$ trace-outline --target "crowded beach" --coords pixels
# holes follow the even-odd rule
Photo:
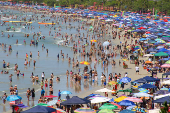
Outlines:
[[[3,107],[9,106],[9,109],[2,111],[9,113],[13,112],[30,113],[38,112],[45,113],[115,113],[157,113],[165,111],[166,112],[170,112],[169,107],[165,104],[170,103],[169,100],[170,91],[169,87],[170,83],[169,79],[170,71],[170,57],[169,43],[170,31],[169,16],[160,17],[159,15],[153,16],[149,14],[142,14],[122,11],[120,12],[104,12],[92,11],[88,9],[77,9],[63,8],[59,7],[55,8],[43,7],[49,10],[42,11],[41,7],[30,7],[10,6],[10,7],[1,5],[1,26],[8,29],[1,29],[1,37],[0,48],[5,57],[2,59],[2,67],[1,76],[8,76],[8,86],[6,87],[8,91],[4,92],[1,96]],[[20,94],[19,86],[14,84],[21,81],[25,82],[29,81],[27,89],[24,89],[25,93]],[[28,17],[27,15],[20,16],[4,11],[8,9],[18,11],[22,11],[23,15],[31,12],[32,15]],[[33,30],[31,33],[27,32],[22,33],[20,41],[16,36],[18,35],[18,26],[23,28],[21,29]],[[6,60],[12,53],[18,59],[14,65]],[[61,70],[62,62],[65,66],[63,76],[55,75],[56,71]],[[66,90],[60,90],[65,86],[55,84],[58,83],[68,84],[69,81],[71,87]],[[46,46],[49,40],[56,41],[55,47]],[[49,73],[48,68],[49,64],[58,67],[58,68]],[[42,69],[40,65],[44,65],[47,69],[35,74],[36,70]],[[15,40],[15,45],[10,45],[3,42],[6,41]],[[56,64],[51,64],[48,62],[53,56],[56,58],[51,60]],[[47,58],[47,62],[45,64],[41,64],[40,60],[43,60]],[[46,30],[48,35],[43,35],[42,29]],[[22,42],[21,49],[17,50],[15,46],[19,47]],[[63,32],[69,30],[67,29],[73,30],[71,33]],[[69,48],[69,55],[65,49],[65,48]],[[90,83],[93,87],[89,89]],[[29,103],[35,103],[35,104],[29,105]],[[32,51],[28,50],[33,47]],[[21,54],[24,50],[25,54]],[[31,69],[34,71],[26,71]],[[84,86],[84,90],[80,88]],[[41,49],[37,50],[36,47]],[[27,47],[28,49],[23,49]],[[55,53],[54,55],[50,53]],[[19,67],[24,67],[23,69]]]

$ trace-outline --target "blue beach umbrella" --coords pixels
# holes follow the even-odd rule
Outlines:
[[[122,77],[124,78],[120,79],[120,82],[127,83],[131,81],[131,78],[127,77]]]
[[[61,94],[73,94],[69,91],[62,91]]]
[[[6,100],[9,101],[14,101],[20,99],[21,100],[23,98],[17,95],[11,95],[7,97]]]
[[[131,101],[127,100],[123,100],[118,103],[118,104],[122,106],[130,106],[135,105],[135,103]]]
[[[120,111],[119,113],[135,113],[135,111],[133,111],[125,109],[125,110]]]

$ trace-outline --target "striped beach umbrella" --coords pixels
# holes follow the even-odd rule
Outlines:
[[[90,108],[82,107],[83,108],[79,108],[74,111],[74,113],[96,113],[96,110]]]

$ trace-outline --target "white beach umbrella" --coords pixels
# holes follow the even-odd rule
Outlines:
[[[59,100],[57,100],[53,100],[47,103],[49,106],[55,105],[58,101]]]
[[[144,55],[144,57],[149,57],[154,55],[151,54],[148,54]]]
[[[162,84],[170,85],[170,80],[165,80],[167,81],[162,82]]]
[[[102,89],[97,90],[94,92],[115,92],[111,90],[106,88],[104,88]]]
[[[97,103],[106,102],[110,100],[110,98],[97,97],[93,99],[92,98],[91,103]]]
[[[109,45],[110,43],[107,41],[106,40],[103,44],[104,47]]]
[[[134,93],[134,95],[132,96],[137,97],[152,97],[152,95],[145,93]]]

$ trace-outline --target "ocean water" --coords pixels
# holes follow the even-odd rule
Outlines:
[[[59,45],[62,41],[60,36],[55,39],[54,40],[55,32],[60,32],[64,37],[66,32],[69,35],[73,34],[73,38],[78,33],[76,29],[82,24],[79,22],[71,22],[71,25],[76,27],[71,29],[65,27],[69,25],[69,22],[65,23],[60,22],[60,25],[53,25],[58,29],[51,28],[51,33],[54,36],[49,36],[49,32],[51,25],[49,27],[45,27],[45,25],[40,25],[40,30],[38,23],[44,19],[49,19],[49,17],[46,17],[39,20],[39,21],[35,20],[33,22],[31,25],[35,27],[31,31],[31,26],[24,26],[20,26],[19,24],[15,25],[11,23],[6,23],[6,25],[0,26],[0,31],[4,31],[4,36],[0,35],[0,43],[6,43],[6,49],[0,48],[0,70],[8,70],[9,74],[0,74],[0,97],[6,92],[9,96],[9,89],[11,85],[15,85],[17,85],[19,94],[22,98],[22,102],[26,105],[31,106],[36,105],[40,96],[40,85],[33,85],[30,78],[33,71],[34,75],[39,75],[41,81],[41,73],[44,72],[45,74],[45,78],[50,78],[51,73],[54,73],[55,76],[53,86],[54,91],[54,95],[58,95],[58,90],[62,91],[67,90],[72,92],[71,96],[76,95],[83,91],[87,91],[93,88],[98,85],[101,85],[100,78],[102,71],[107,75],[112,72],[119,73],[119,67],[112,68],[112,65],[108,66],[108,68],[104,70],[101,65],[102,64],[97,64],[98,78],[98,84],[93,83],[91,80],[84,82],[82,79],[81,85],[77,85],[72,81],[70,81],[70,76],[67,82],[67,78],[65,74],[67,70],[71,71],[72,69],[74,73],[78,73],[80,67],[80,71],[82,73],[84,67],[81,63],[79,68],[72,68],[72,64],[68,65],[68,59],[66,58],[66,53],[71,59],[74,57],[76,62],[76,57],[80,63],[82,60],[79,54],[74,55],[71,49],[72,45],[71,43],[68,47]],[[45,36],[45,40],[39,39],[38,47],[33,45],[31,46],[29,45],[34,33],[41,32],[41,35]],[[27,19],[32,16],[32,13],[30,12],[26,14],[18,11],[5,10],[1,15],[5,14],[9,15],[14,14],[18,16],[21,16],[20,19],[27,16]],[[35,88],[36,92],[34,104],[32,101],[27,102],[26,92],[28,88]],[[0,100],[0,112],[7,111],[10,109],[9,102],[4,105]],[[32,59],[28,58],[28,61],[30,61],[30,66],[24,66],[25,59],[26,53],[30,54],[30,50],[33,55]],[[21,74],[18,79],[14,70],[14,66],[17,62],[18,68],[24,74],[24,78]],[[10,63],[10,69],[3,69],[2,64],[3,60]],[[57,55],[61,50],[65,55],[64,61],[60,54],[60,60],[57,59]],[[6,27],[7,28],[13,26],[17,31],[6,31]],[[9,81],[9,75],[13,73],[12,81],[10,85]],[[10,18],[1,18],[1,24],[5,20],[13,20]],[[81,37],[84,32],[86,37],[87,31],[81,29]],[[8,52],[8,47],[10,44],[12,47],[12,52]],[[60,82],[56,82],[56,78],[57,76],[61,78]],[[33,67],[33,60],[36,60],[36,68]],[[29,38],[24,37],[25,34],[30,34]],[[94,60],[89,67],[94,67]],[[61,26],[61,32],[57,27]],[[46,47],[42,50],[42,44]],[[38,51],[40,51],[40,57],[38,57]],[[15,35],[12,37],[8,38],[8,33],[10,36]],[[48,56],[46,53],[46,49],[48,49]],[[85,26],[88,30],[90,26]],[[15,43],[18,38],[18,44]],[[26,41],[26,45],[24,45],[24,40]],[[62,95],[62,98],[65,98],[65,95]],[[88,35],[92,35],[92,33],[88,33]],[[18,52],[18,56],[16,56],[17,50]],[[40,14],[35,14],[40,17]],[[53,19],[50,21],[49,22],[53,22]],[[91,48],[87,47],[87,50]],[[37,37],[35,35],[35,40]],[[117,60],[119,57],[117,55]]]

